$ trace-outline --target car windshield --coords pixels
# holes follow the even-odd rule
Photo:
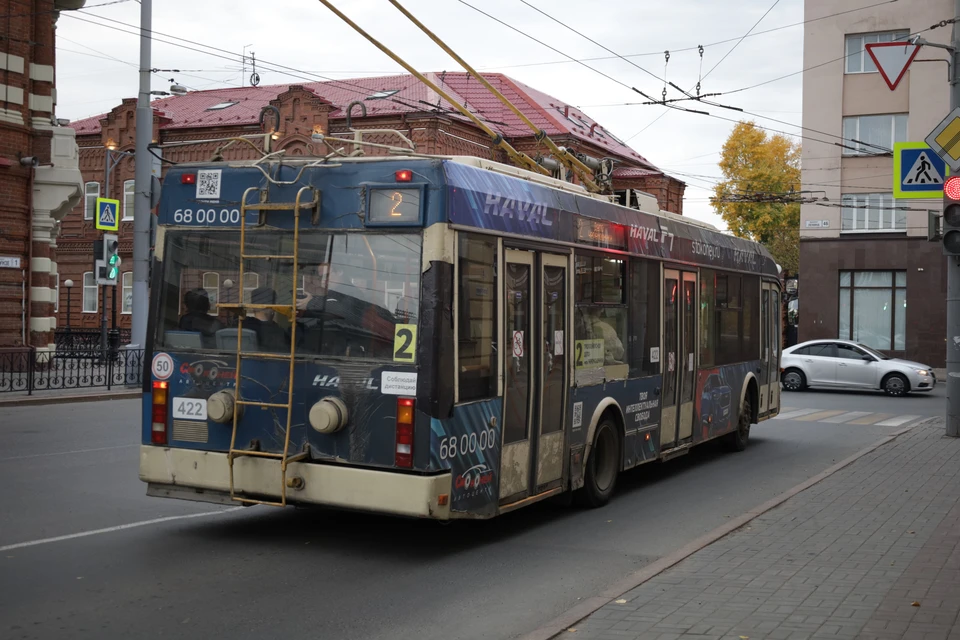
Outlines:
[[[858,343],[857,342],[857,346],[866,351],[871,355],[881,360],[890,360],[889,356],[887,356],[877,351],[872,348],[862,344]]]
[[[242,283],[239,276],[239,232],[230,230],[179,230],[166,233],[157,336],[157,345],[170,349],[196,349],[231,353],[236,351],[238,318],[236,311],[222,305],[237,303],[291,305],[295,289],[297,311],[295,341],[298,354],[380,359],[390,359],[398,325],[418,322],[421,237],[416,234],[389,234],[300,232],[298,278],[294,285],[291,260],[247,259]],[[250,309],[242,322],[244,350],[255,351],[289,352],[292,323],[286,316],[272,309]],[[293,251],[292,233],[273,230],[246,231],[246,255],[290,255]]]

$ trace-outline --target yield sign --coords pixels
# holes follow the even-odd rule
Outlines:
[[[894,91],[920,49],[920,45],[907,42],[879,42],[865,45],[865,49],[872,59],[889,88]]]

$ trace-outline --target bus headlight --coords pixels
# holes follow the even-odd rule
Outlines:
[[[309,412],[309,421],[312,428],[323,434],[331,434],[337,432],[347,424],[348,416],[348,411],[346,406],[340,398],[328,395],[312,406]]]
[[[234,413],[237,409],[235,401],[234,391],[231,389],[219,391],[211,395],[207,401],[207,416],[209,420],[219,423],[227,423],[232,421]]]

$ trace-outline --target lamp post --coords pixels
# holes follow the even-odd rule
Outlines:
[[[67,290],[67,304],[66,323],[66,327],[69,331],[71,324],[71,292],[74,285],[72,279],[68,279],[64,281],[64,285]]]

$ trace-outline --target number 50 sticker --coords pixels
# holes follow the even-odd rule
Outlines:
[[[397,324],[395,327],[395,332],[393,352],[393,361],[398,362],[415,363],[416,355],[417,324]]]

